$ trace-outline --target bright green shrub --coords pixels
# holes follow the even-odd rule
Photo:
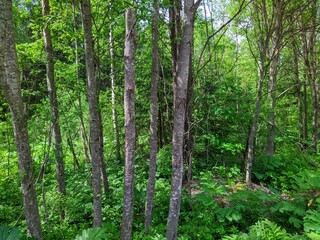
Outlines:
[[[248,233],[233,234],[233,235],[223,237],[222,239],[225,240],[285,240],[300,239],[304,239],[306,238],[296,236],[292,236],[292,235],[286,232],[286,230],[277,225],[277,224],[266,219],[267,220],[262,220],[257,222],[257,223],[250,227],[250,229]]]
[[[320,198],[317,198],[316,203],[317,201],[317,208],[313,210],[308,210],[304,218],[304,230],[306,234],[310,239],[315,240],[319,240],[320,238]]]

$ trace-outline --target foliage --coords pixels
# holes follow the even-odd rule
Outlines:
[[[313,240],[317,240],[320,239],[320,212],[319,214],[320,206],[320,198],[317,198],[316,201],[316,208],[314,209],[309,209],[304,217],[304,230],[309,238]]]
[[[200,181],[199,186],[197,186],[199,193],[196,193],[191,199],[186,196],[183,200],[189,204],[183,205],[186,209],[182,211],[181,215],[181,219],[182,223],[180,229],[182,235],[188,239],[211,239],[215,238],[224,234],[226,230],[223,221],[218,221],[218,216],[220,209],[217,198],[221,197],[225,194],[227,189],[223,186],[220,185],[215,181],[213,179],[212,173],[208,172],[201,172],[199,180]]]
[[[77,235],[74,240],[94,240],[113,239],[117,239],[121,236],[119,236],[119,232],[115,231],[115,226],[112,224],[107,224],[109,225],[104,225],[101,227],[99,227],[84,229],[81,234]]]
[[[261,110],[255,143],[255,160],[253,165],[252,180],[259,189],[249,190],[243,180],[245,171],[243,166],[255,105],[258,74],[257,70],[259,37],[254,26],[251,4],[229,25],[216,32],[225,21],[236,12],[241,1],[226,1],[218,0],[201,3],[195,22],[193,66],[194,78],[191,131],[193,145],[192,154],[192,174],[191,189],[183,188],[183,192],[179,228],[179,239],[306,239],[320,239],[319,193],[320,189],[320,155],[309,149],[312,145],[310,133],[300,140],[298,128],[300,113],[297,101],[298,88],[305,81],[303,51],[299,57],[299,77],[294,75],[293,53],[289,43],[294,39],[299,49],[304,49],[299,34],[284,37],[288,45],[283,46],[278,66],[276,115],[277,127],[275,134],[276,152],[272,157],[264,155],[269,123],[270,104],[267,100],[269,69],[264,80]],[[89,124],[85,74],[83,34],[79,1],[51,0],[51,15],[45,18],[41,16],[40,2],[32,0],[14,0],[13,4],[18,58],[21,75],[22,92],[29,129],[35,180],[47,155],[48,159],[43,178],[39,176],[36,186],[45,239],[87,239],[119,239],[123,199],[123,164],[124,148],[123,87],[124,9],[130,5],[130,1],[92,0],[93,29],[96,71],[100,89],[99,108],[102,114],[104,148],[110,192],[107,196],[103,195],[103,220],[105,224],[100,228],[92,228],[92,207],[91,167],[85,156],[85,147],[89,147]],[[157,169],[152,227],[148,236],[144,231],[144,211],[148,174],[149,140],[150,79],[151,73],[152,9],[150,1],[140,1],[134,5],[137,11],[136,94],[136,125],[137,134],[135,166],[135,189],[133,239],[165,239],[166,224],[170,194],[170,181],[172,173],[172,136],[173,102],[172,59],[170,44],[178,39],[170,39],[168,14],[171,0],[160,1],[159,43],[160,77],[158,96],[158,140]],[[9,107],[0,93],[0,225],[18,226],[22,237],[27,233],[22,206],[22,195],[19,184],[20,176]],[[52,140],[49,150],[50,117],[48,93],[46,84],[45,65],[46,59],[42,34],[42,29],[47,23],[51,30],[54,51],[55,73],[66,174],[67,196],[63,197],[56,192],[55,163]],[[121,150],[120,159],[117,158],[112,111],[112,107],[116,109]],[[308,101],[305,107],[310,122],[306,122],[306,128],[311,129],[311,84],[306,84],[303,96]],[[0,236],[13,236],[18,238],[18,229],[2,226]],[[114,41],[114,55],[111,59],[109,35],[112,30]],[[272,11],[274,1],[266,0],[268,11]],[[299,0],[291,0],[288,6],[300,6]],[[307,19],[312,11],[296,14]],[[111,77],[114,73],[115,79],[115,89],[111,89]],[[295,32],[291,25],[286,23],[287,32]],[[115,103],[111,103],[112,90],[115,94]],[[65,212],[65,218],[61,219],[61,212]],[[111,62],[116,72],[111,72]],[[79,163],[79,169],[75,163],[76,158]],[[291,8],[290,15],[296,15]],[[267,17],[272,18],[273,11]]]
[[[297,237],[287,233],[286,231],[275,223],[270,221],[266,219],[267,220],[262,220],[257,222],[257,223],[250,227],[249,233],[234,234],[230,236],[226,236],[221,239],[226,240],[249,240],[253,239],[258,240],[283,240],[300,239],[304,239],[299,237]]]
[[[15,227],[13,228],[8,228],[10,227],[3,225],[5,226],[0,226],[0,240],[16,240],[20,239],[20,236],[19,229]]]

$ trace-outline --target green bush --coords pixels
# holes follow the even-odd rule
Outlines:
[[[250,229],[248,233],[233,234],[233,235],[223,237],[222,239],[225,240],[278,240],[285,240],[300,239],[304,239],[306,238],[295,236],[294,236],[286,232],[286,230],[277,225],[277,224],[266,219],[267,220],[262,220],[257,222],[257,223],[250,227]]]

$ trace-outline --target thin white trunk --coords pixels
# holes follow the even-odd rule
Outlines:
[[[118,130],[118,124],[116,107],[115,100],[115,86],[116,74],[116,70],[114,64],[115,59],[114,58],[114,46],[113,31],[111,27],[109,34],[110,51],[111,65],[110,63],[111,74],[111,91],[112,113],[113,125],[114,135],[116,143],[116,156],[118,161],[120,161],[121,157],[120,142]]]

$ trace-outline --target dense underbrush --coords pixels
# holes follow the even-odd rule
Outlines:
[[[244,183],[239,164],[218,166],[205,170],[195,170],[191,188],[184,190],[182,202],[179,229],[180,239],[222,239],[226,240],[237,239],[320,239],[320,176],[318,168],[319,162],[316,158],[309,155],[291,156],[277,155],[273,157],[262,157],[256,160],[253,172],[253,188],[249,190]],[[116,163],[111,162],[108,167],[110,190],[109,196],[104,196],[103,209],[104,225],[100,228],[91,228],[92,210],[92,199],[90,183],[90,169],[88,165],[79,170],[74,170],[67,172],[68,197],[59,196],[56,192],[56,186],[54,177],[54,167],[48,167],[45,180],[39,181],[37,186],[40,210],[42,216],[45,239],[119,239],[121,219],[123,191],[123,172]],[[147,178],[145,173],[147,166],[140,165],[136,169],[136,177],[134,223],[133,230],[135,239],[165,239],[166,220],[168,211],[170,188],[170,148],[159,152],[158,171],[153,222],[153,226],[148,236],[144,232],[144,205],[146,192]],[[17,174],[12,174],[1,179],[0,230],[1,239],[27,239],[21,204],[21,197]],[[61,219],[60,213],[65,211],[65,218]]]

